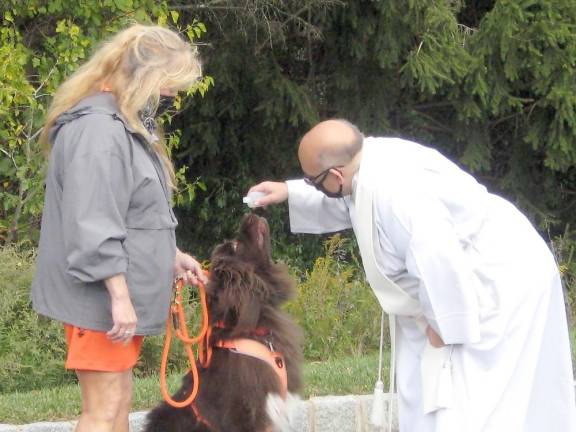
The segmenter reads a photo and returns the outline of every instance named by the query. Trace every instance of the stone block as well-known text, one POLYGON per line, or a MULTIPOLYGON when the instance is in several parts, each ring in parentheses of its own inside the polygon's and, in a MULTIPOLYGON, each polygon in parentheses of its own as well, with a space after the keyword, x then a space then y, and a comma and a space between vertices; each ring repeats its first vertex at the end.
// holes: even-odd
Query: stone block
POLYGON ((41 422, 39 423, 34 423, 25 425, 21 427, 20 431, 25 432, 71 432, 74 430, 75 422, 41 422))
POLYGON ((353 396, 328 396, 326 397, 318 397, 310 399, 312 406, 310 407, 313 411, 311 418, 312 427, 315 432, 332 432, 336 431, 343 432, 355 432, 359 431, 359 423, 357 419, 358 410, 356 398, 353 396))
MULTIPOLYGON (((361 395, 356 397, 361 407, 361 412, 363 428, 360 430, 368 432, 379 432, 383 431, 387 432, 388 422, 387 423, 388 410, 386 405, 384 408, 384 415, 385 417, 383 427, 376 427, 370 424, 370 419, 373 403, 373 395, 361 395)), ((397 399, 394 395, 393 399, 392 416, 392 432, 398 432, 399 428, 398 426, 397 407, 397 399)), ((386 404, 388 400, 388 393, 385 397, 386 404)))
POLYGON ((131 432, 140 432, 143 430, 148 412, 149 411, 140 411, 138 412, 134 412, 129 415, 130 431, 131 432))

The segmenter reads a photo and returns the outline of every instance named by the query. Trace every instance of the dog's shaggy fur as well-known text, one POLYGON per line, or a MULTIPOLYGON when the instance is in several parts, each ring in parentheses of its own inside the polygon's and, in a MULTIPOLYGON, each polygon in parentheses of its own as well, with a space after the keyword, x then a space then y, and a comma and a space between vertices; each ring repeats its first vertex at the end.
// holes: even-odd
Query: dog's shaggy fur
MULTIPOLYGON (((213 346, 221 340, 240 338, 258 339, 256 328, 265 328, 271 332, 264 342, 271 342, 275 351, 283 353, 288 379, 288 392, 297 393, 301 386, 301 331, 279 307, 293 295, 294 285, 285 266, 272 262, 269 227, 265 219, 252 213, 245 216, 235 240, 225 242, 216 247, 211 257, 210 281, 206 286, 211 324, 215 327, 209 343, 213 346)), ((207 422, 199 421, 190 407, 176 409, 163 402, 149 413, 145 432, 261 432, 273 430, 286 430, 286 405, 281 397, 281 387, 277 374, 270 366, 261 360, 224 349, 214 348, 211 363, 206 370, 199 365, 199 392, 194 403, 199 413, 207 422)), ((182 386, 174 396, 174 400, 183 400, 191 393, 192 379, 189 372, 184 378, 182 386)))

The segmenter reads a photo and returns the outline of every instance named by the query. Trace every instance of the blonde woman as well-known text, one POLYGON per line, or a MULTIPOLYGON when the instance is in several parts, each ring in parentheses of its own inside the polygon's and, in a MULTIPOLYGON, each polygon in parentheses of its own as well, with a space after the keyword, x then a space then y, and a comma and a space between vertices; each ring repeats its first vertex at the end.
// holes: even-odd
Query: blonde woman
POLYGON ((172 281, 175 275, 185 275, 192 284, 204 277, 197 261, 177 249, 175 238, 176 219, 171 206, 171 189, 174 182, 174 172, 154 120, 163 101, 172 99, 178 91, 187 89, 201 77, 201 67, 195 49, 171 30, 155 26, 134 25, 111 38, 74 74, 56 91, 41 140, 51 147, 46 184, 46 193, 36 271, 32 287, 33 306, 38 313, 64 323, 68 350, 65 367, 76 371, 81 388, 82 410, 76 432, 127 432, 132 390, 132 369, 139 356, 143 336, 161 333, 168 312, 172 281))

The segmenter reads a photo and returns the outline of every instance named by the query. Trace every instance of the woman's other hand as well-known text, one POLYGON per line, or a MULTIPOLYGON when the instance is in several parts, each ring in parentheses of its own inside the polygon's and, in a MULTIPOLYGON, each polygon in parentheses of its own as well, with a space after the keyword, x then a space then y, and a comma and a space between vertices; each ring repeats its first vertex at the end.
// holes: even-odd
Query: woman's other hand
POLYGON ((196 285, 200 282, 205 283, 207 282, 207 277, 200 263, 195 258, 188 254, 184 253, 177 249, 175 258, 174 271, 176 277, 183 277, 186 284, 196 285))

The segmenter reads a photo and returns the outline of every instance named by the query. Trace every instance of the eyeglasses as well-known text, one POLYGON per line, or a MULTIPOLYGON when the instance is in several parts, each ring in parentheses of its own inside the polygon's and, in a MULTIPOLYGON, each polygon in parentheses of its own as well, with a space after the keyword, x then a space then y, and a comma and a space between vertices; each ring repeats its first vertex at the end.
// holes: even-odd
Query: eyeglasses
POLYGON ((327 177, 330 171, 334 167, 330 167, 315 176, 312 176, 304 175, 304 179, 305 183, 316 188, 321 187, 323 183, 327 177))
POLYGON ((304 175, 303 179, 305 183, 316 188, 318 190, 324 193, 327 193, 326 189, 325 189, 323 184, 331 170, 334 169, 340 172, 339 168, 343 168, 343 166, 333 166, 326 169, 317 175, 315 176, 304 175))

